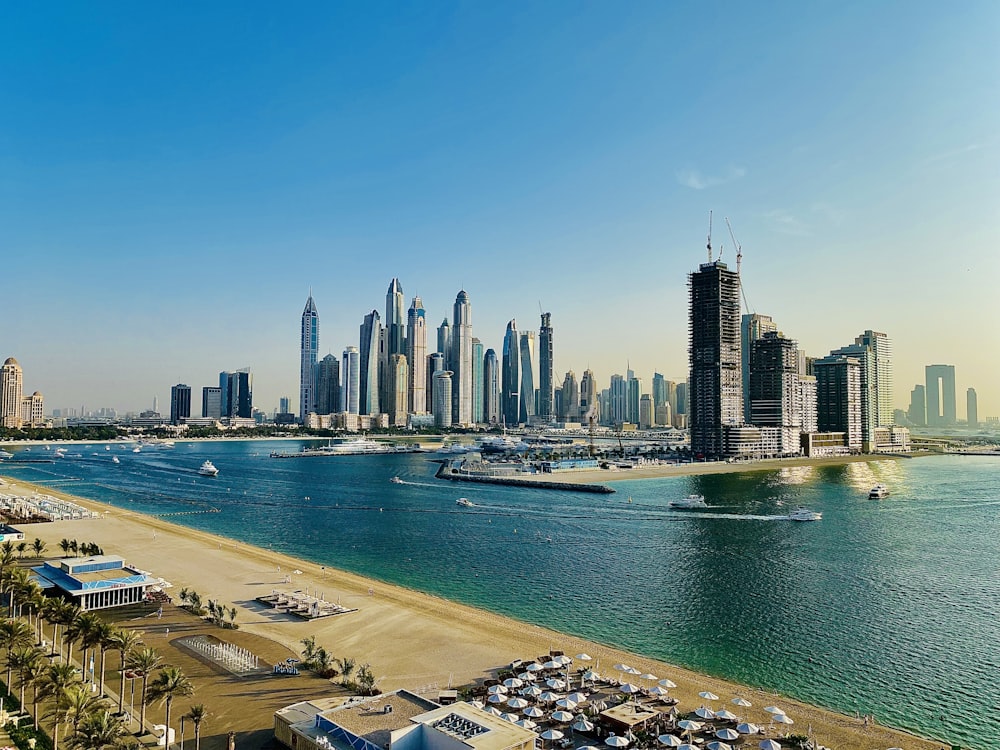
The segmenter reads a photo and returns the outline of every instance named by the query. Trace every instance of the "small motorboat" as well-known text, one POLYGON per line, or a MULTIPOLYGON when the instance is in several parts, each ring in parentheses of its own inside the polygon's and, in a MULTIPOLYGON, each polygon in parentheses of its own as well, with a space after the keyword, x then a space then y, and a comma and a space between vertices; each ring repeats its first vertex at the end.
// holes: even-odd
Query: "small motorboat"
POLYGON ((690 495, 684 499, 672 500, 668 502, 668 507, 675 509, 697 509, 708 508, 704 497, 700 495, 690 495))
POLYGON ((112 456, 112 462, 116 464, 120 464, 120 460, 119 460, 118 456, 112 456))
POLYGON ((822 519, 822 513, 811 510, 801 506, 788 515, 788 520, 801 522, 808 521, 817 521, 822 519))
POLYGON ((874 486, 870 491, 868 495, 869 499, 881 499, 886 498, 889 494, 889 490, 886 485, 879 483, 874 486))
POLYGON ((466 507, 474 507, 474 504, 465 497, 460 497, 456 502, 459 506, 466 507))
POLYGON ((393 476, 389 481, 393 483, 399 484, 403 484, 403 480, 398 476, 393 476))

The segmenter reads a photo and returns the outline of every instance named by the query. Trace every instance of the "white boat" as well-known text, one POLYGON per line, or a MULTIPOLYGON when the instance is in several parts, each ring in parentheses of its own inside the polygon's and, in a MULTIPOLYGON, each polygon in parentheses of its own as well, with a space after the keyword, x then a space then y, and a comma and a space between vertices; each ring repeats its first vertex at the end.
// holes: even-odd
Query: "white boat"
POLYGON ((119 460, 118 456, 112 456, 112 462, 116 464, 120 464, 120 460, 119 460))
POLYGON ((886 485, 879 483, 874 486, 870 491, 868 495, 869 499, 883 499, 889 495, 889 490, 886 485))
POLYGON ((480 451, 488 453, 500 453, 518 450, 520 443, 505 435, 485 437, 479 441, 480 451))
POLYGON ((110 445, 105 445, 105 449, 106 451, 110 451, 110 445))
POLYGON ((472 447, 456 442, 445 443, 435 451, 437 454, 452 455, 463 454, 476 450, 472 447))
POLYGON ((210 460, 205 460, 197 472, 201 475, 214 477, 218 475, 219 471, 210 460))
POLYGON ((466 507, 474 507, 474 504, 465 497, 460 497, 456 502, 459 506, 466 507))
POLYGON ((811 510, 801 506, 788 515, 788 519, 792 521, 817 521, 822 519, 822 513, 811 510))
POLYGON ((390 482, 398 484, 402 484, 403 480, 398 476, 393 476, 390 480, 390 482))
POLYGON ((0 450, 0 459, 4 459, 13 458, 13 454, 4 450, 0 450))
POLYGON ((672 500, 668 502, 668 507, 676 509, 700 509, 710 507, 706 504, 704 496, 699 495, 690 495, 684 499, 672 500))
POLYGON ((133 454, 134 453, 139 453, 141 452, 141 448, 138 446, 137 446, 132 449, 133 454))

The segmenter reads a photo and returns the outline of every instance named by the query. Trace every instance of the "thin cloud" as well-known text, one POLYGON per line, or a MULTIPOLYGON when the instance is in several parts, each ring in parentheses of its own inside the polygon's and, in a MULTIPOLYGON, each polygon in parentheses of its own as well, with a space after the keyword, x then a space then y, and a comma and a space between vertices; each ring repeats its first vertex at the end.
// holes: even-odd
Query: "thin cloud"
POLYGON ((739 167, 731 167, 725 175, 704 175, 698 170, 684 170, 676 173, 677 182, 686 187, 696 190, 702 190, 736 181, 746 175, 746 169, 739 167))
POLYGON ((961 147, 933 155, 924 159, 921 163, 922 166, 927 166, 939 162, 946 161, 950 161, 962 155, 980 150, 984 147, 981 143, 974 143, 961 147))
POLYGON ((811 230, 807 224, 786 210, 780 209, 776 209, 766 212, 763 216, 771 228, 773 230, 779 233, 794 236, 810 236, 811 230))

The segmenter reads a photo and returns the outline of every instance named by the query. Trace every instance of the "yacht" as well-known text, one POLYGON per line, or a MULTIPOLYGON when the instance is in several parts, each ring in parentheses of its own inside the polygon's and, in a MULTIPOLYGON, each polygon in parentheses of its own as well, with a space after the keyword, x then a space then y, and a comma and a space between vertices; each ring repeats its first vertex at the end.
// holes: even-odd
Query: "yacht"
POLYGON ((456 502, 459 506, 466 507, 474 507, 474 504, 465 497, 460 497, 456 502))
POLYGON ((0 450, 0 459, 6 459, 13 458, 13 454, 4 450, 0 450))
POLYGON ((445 443, 435 451, 438 454, 450 455, 463 454, 476 450, 475 449, 457 442, 450 443, 445 443))
POLYGON ((889 491, 886 485, 879 483, 874 486, 870 491, 868 495, 869 499, 883 499, 889 495, 889 491))
POLYGON ((700 495, 692 495, 682 499, 668 501, 668 507, 676 509, 699 509, 708 508, 704 497, 700 495))
POLYGON ((198 471, 199 475, 214 477, 218 475, 219 471, 210 460, 205 460, 198 471))
POLYGON ((500 453, 518 450, 520 443, 505 435, 499 436, 491 436, 482 438, 479 442, 481 452, 490 453, 500 453))
POLYGON ((120 464, 120 460, 119 460, 118 456, 114 455, 116 456, 112 456, 112 462, 116 464, 120 464))
POLYGON ((342 438, 330 440, 327 445, 311 448, 304 448, 296 453, 287 453, 273 452, 269 455, 273 458, 303 457, 314 456, 334 456, 380 454, 411 453, 423 452, 422 447, 417 443, 397 444, 376 441, 368 438, 342 438))
POLYGON ((788 515, 788 519, 792 521, 817 521, 822 519, 822 513, 810 510, 801 506, 788 515))
POLYGON ((140 453, 141 451, 141 447, 137 445, 137 446, 132 449, 132 452, 135 453, 140 453))

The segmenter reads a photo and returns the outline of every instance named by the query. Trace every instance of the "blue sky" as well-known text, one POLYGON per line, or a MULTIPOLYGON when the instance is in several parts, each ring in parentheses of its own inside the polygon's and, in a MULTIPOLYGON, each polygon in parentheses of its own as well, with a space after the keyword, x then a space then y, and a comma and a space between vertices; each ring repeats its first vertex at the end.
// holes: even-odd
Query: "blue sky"
POLYGON ((554 315, 557 375, 591 366, 603 381, 630 362, 647 383, 656 369, 677 380, 686 376, 686 274, 704 261, 708 211, 715 210, 714 245, 733 261, 733 247, 722 217, 729 216, 744 252, 743 278, 749 304, 818 357, 870 328, 887 332, 895 344, 896 405, 904 406, 928 363, 956 364, 960 389, 977 388, 981 415, 1000 415, 997 283, 999 279, 1000 7, 995 3, 568 3, 537 4, 431 3, 169 4, 90 3, 7 6, 0 29, 0 244, 5 308, 0 354, 20 359, 27 388, 44 392, 48 406, 142 408, 176 382, 211 385, 220 370, 253 367, 256 405, 270 411, 281 395, 297 396, 299 316, 310 286, 320 310, 322 353, 356 344, 362 315, 383 305, 389 279, 399 276, 408 300, 419 292, 434 326, 447 316, 459 288, 471 294, 475 335, 499 350, 507 319, 537 330, 539 302, 554 315))

